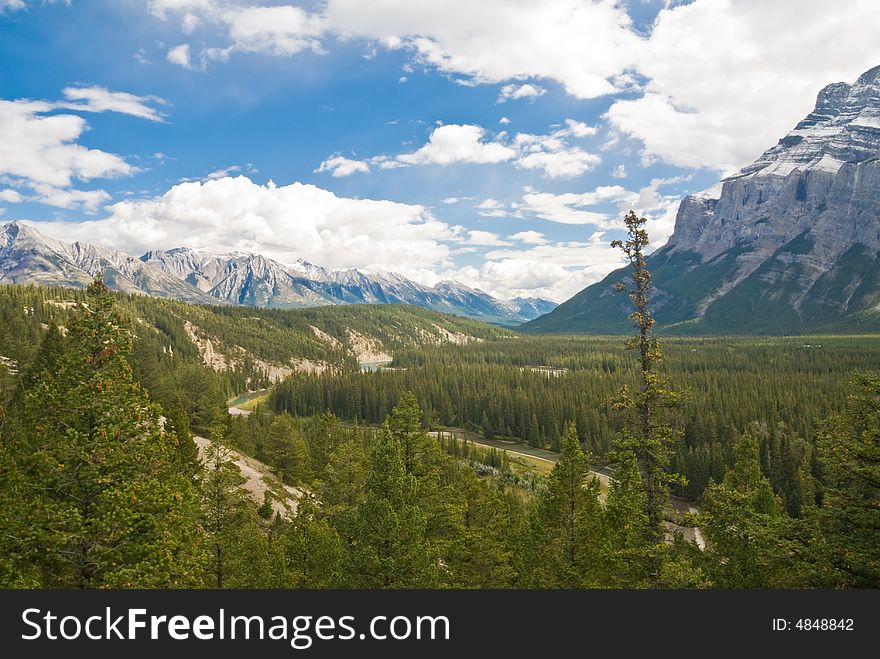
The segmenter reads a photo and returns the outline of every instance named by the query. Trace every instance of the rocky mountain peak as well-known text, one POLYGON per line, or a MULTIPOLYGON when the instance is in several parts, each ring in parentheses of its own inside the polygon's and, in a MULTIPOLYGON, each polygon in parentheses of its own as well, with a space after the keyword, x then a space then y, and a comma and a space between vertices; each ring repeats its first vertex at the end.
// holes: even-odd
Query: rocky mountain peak
MULTIPOLYGON (((752 163, 701 194, 685 197, 678 210, 673 234, 667 244, 649 258, 658 292, 655 299, 657 320, 668 324, 685 323, 713 330, 789 331, 830 326, 861 312, 877 313, 880 299, 880 65, 862 74, 855 83, 835 82, 820 90, 814 109, 787 134, 752 163)), ((605 332, 609 326, 589 316, 600 312, 625 320, 621 302, 614 300, 613 283, 620 280, 619 271, 575 296, 552 313, 529 324, 540 332, 578 324, 605 332)), ((628 324, 619 319, 614 329, 624 330, 628 324)))

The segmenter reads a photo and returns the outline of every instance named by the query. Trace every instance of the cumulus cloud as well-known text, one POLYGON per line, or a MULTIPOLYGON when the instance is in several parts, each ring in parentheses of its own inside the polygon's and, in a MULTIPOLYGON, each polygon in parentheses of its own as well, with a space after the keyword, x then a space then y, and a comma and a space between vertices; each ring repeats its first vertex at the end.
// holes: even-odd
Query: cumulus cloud
POLYGON ((502 87, 496 102, 503 103, 509 100, 514 100, 526 98, 533 100, 541 96, 546 93, 546 89, 542 87, 528 83, 522 84, 509 84, 502 87))
MULTIPOLYGON (((0 0, 0 13, 16 11, 23 9, 28 6, 28 2, 25 0, 0 0)), ((61 3, 68 5, 70 5, 71 0, 40 0, 44 3, 52 4, 61 3)), ((30 4, 37 4, 32 0, 30 4)))
POLYGON ((508 0, 422 0, 416 3, 406 0, 387 0, 373 5, 366 13, 360 0, 329 0, 326 11, 329 24, 334 31, 380 40, 386 47, 409 49, 421 62, 477 83, 496 83, 525 78, 556 80, 577 98, 592 98, 615 91, 609 79, 623 72, 639 39, 631 30, 631 21, 621 4, 613 0, 586 2, 579 0, 522 0, 512 9, 508 0))
POLYGON ((243 175, 232 178, 177 184, 158 198, 119 202, 109 207, 109 217, 77 223, 48 223, 43 225, 50 235, 69 240, 74 239, 109 245, 135 255, 151 249, 166 249, 181 245, 215 251, 243 251, 259 253, 286 263, 302 258, 332 268, 358 268, 375 271, 393 269, 407 276, 424 279, 426 270, 449 266, 450 242, 461 242, 460 230, 437 219, 423 206, 377 200, 345 198, 315 186, 297 183, 285 186, 259 185, 243 175))
POLYGON ((603 238, 602 234, 593 234, 585 241, 565 242, 541 245, 526 249, 501 249, 490 251, 485 255, 487 260, 479 266, 467 266, 444 273, 442 277, 456 279, 472 287, 478 287, 493 295, 503 298, 537 296, 561 302, 588 285, 597 281, 619 265, 619 256, 603 238))
POLYGON ((508 211, 504 204, 492 198, 487 198, 478 204, 476 207, 478 214, 485 217, 504 217, 508 215, 508 211))
POLYGON ((616 101, 608 111, 608 120, 618 129, 642 141, 647 155, 678 165, 732 171, 747 164, 788 131, 811 110, 819 89, 834 81, 852 81, 866 69, 877 64, 876 27, 880 22, 880 2, 849 2, 846 11, 829 11, 827 3, 820 0, 751 3, 744 0, 702 0, 661 10, 648 40, 642 44, 636 67, 649 81, 644 96, 616 101), (846 45, 841 46, 841 35, 845 35, 846 45))
POLYGON ((84 190, 74 188, 75 184, 102 178, 115 178, 134 174, 138 170, 118 155, 83 146, 77 142, 89 126, 83 117, 58 111, 69 110, 98 113, 111 112, 125 114, 152 121, 162 121, 162 115, 152 106, 165 103, 160 97, 141 96, 94 86, 77 86, 64 88, 62 101, 18 100, 0 99, 0 181, 14 189, 5 192, 3 200, 10 204, 31 201, 66 209, 81 209, 92 213, 111 197, 104 189, 84 190))
POLYGON ((355 173, 369 173, 370 169, 367 162, 350 159, 340 155, 336 155, 323 161, 318 168, 313 171, 316 173, 330 172, 333 177, 343 177, 351 175, 355 173))
POLYGON ((533 230, 529 230, 516 233, 510 236, 510 239, 524 243, 540 245, 549 243, 544 234, 533 230))
POLYGON ((17 188, 29 188, 36 193, 35 200, 69 209, 79 204, 91 206, 102 193, 98 191, 78 194, 62 192, 73 185, 74 180, 87 181, 97 178, 110 178, 132 174, 136 170, 119 156, 96 149, 90 149, 76 142, 88 126, 83 117, 67 114, 46 114, 54 109, 54 104, 38 101, 10 101, 0 99, 0 174, 7 183, 17 188))
POLYGON ((449 165, 459 163, 494 164, 511 161, 519 168, 542 170, 545 178, 571 178, 582 175, 600 163, 601 157, 572 144, 570 140, 588 137, 596 133, 596 127, 571 119, 566 119, 563 126, 546 135, 518 133, 511 141, 505 130, 491 137, 482 126, 467 124, 440 125, 431 132, 427 143, 414 152, 392 155, 383 154, 364 161, 355 161, 337 156, 325 160, 315 172, 332 171, 334 176, 347 176, 356 172, 369 172, 368 162, 383 170, 416 165, 449 165))
POLYGON ((395 159, 398 163, 409 165, 468 163, 478 163, 483 164, 504 162, 516 156, 516 151, 498 142, 487 140, 485 129, 477 125, 463 124, 450 124, 437 127, 433 130, 427 143, 415 152, 398 155, 395 159))
POLYGON ((621 164, 616 166, 612 172, 612 178, 617 179, 625 179, 628 175, 625 165, 621 164))
POLYGON ((471 245, 484 246, 505 246, 510 245, 510 243, 501 239, 497 233, 479 230, 468 231, 467 243, 471 245))
POLYGON ((22 201, 22 195, 18 191, 10 189, 0 190, 0 201, 8 203, 18 203, 22 201))
POLYGON ((610 186, 600 186, 591 191, 583 193, 550 193, 527 190, 519 207, 519 213, 562 224, 591 225, 604 230, 621 228, 621 215, 631 209, 649 219, 647 227, 651 241, 651 246, 655 248, 663 245, 673 231, 675 217, 681 198, 680 194, 662 194, 660 188, 687 182, 691 177, 679 176, 667 178, 654 178, 649 184, 634 192, 618 185, 610 186))
POLYGON ((259 6, 239 8, 232 8, 221 11, 220 18, 226 23, 232 44, 225 51, 234 50, 249 52, 262 52, 274 55, 291 55, 307 50, 323 53, 320 38, 325 31, 325 19, 319 15, 309 13, 299 7, 287 5, 280 6, 259 6))
MULTIPOLYGON (((322 52, 322 43, 335 38, 359 38, 379 47, 407 50, 418 64, 444 72, 461 84, 504 84, 500 98, 535 98, 541 88, 536 81, 555 80, 573 97, 585 99, 627 91, 627 97, 614 101, 606 116, 613 129, 644 144, 645 160, 659 159, 676 165, 729 171, 747 164, 809 111, 819 88, 832 81, 850 81, 877 62, 875 28, 880 22, 880 3, 867 1, 848 2, 846 11, 829 12, 827 0, 753 2, 749 0, 695 0, 691 2, 665 2, 648 34, 637 33, 627 12, 628 3, 615 0, 520 0, 512 11, 509 0, 383 0, 364 12, 362 0, 329 0, 313 13, 291 5, 242 6, 229 0, 153 0, 149 5, 158 17, 178 16, 184 29, 191 15, 218 26, 221 45, 205 49, 199 56, 203 61, 224 59, 238 49, 286 56, 304 50, 322 52)), ((543 170, 546 157, 529 161, 543 170)), ((20 5, 22 0, 4 0, 8 4, 20 5)))

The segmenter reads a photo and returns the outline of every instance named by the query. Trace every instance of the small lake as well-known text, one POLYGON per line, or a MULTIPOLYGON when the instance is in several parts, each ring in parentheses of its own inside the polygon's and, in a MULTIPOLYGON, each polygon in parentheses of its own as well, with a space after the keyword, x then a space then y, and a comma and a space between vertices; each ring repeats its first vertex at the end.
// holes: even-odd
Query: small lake
POLYGON ((364 362, 360 363, 361 371, 368 372, 374 372, 392 363, 392 360, 383 360, 385 361, 368 362, 364 362))

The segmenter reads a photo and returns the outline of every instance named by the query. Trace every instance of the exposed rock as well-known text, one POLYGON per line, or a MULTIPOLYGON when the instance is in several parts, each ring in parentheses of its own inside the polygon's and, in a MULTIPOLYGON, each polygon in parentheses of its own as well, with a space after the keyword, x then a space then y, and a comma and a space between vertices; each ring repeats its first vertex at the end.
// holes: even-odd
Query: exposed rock
MULTIPOLYGON (((863 74, 854 84, 833 83, 819 93, 815 109, 786 136, 751 164, 702 194, 685 197, 678 210, 674 232, 667 244, 648 259, 656 287, 654 306, 658 322, 686 331, 749 331, 768 332, 877 327, 880 291, 880 66, 863 74)), ((625 276, 619 270, 523 329, 538 331, 617 331, 626 329, 627 298, 613 294, 613 285, 625 276)))

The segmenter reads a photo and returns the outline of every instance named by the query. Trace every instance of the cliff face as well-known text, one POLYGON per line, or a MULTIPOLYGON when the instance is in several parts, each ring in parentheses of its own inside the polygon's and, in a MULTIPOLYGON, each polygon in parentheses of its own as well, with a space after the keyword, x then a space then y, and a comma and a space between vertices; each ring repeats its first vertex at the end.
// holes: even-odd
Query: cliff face
MULTIPOLYGON (((855 84, 835 83, 819 92, 815 109, 789 133, 753 163, 702 194, 686 197, 679 207, 673 237, 648 260, 657 288, 655 309, 658 322, 684 331, 803 331, 875 325, 880 291, 880 66, 863 73, 855 84)), ((625 303, 612 296, 609 288, 625 274, 619 271, 575 296, 556 310, 526 326, 534 331, 615 331, 625 328, 625 303)))

